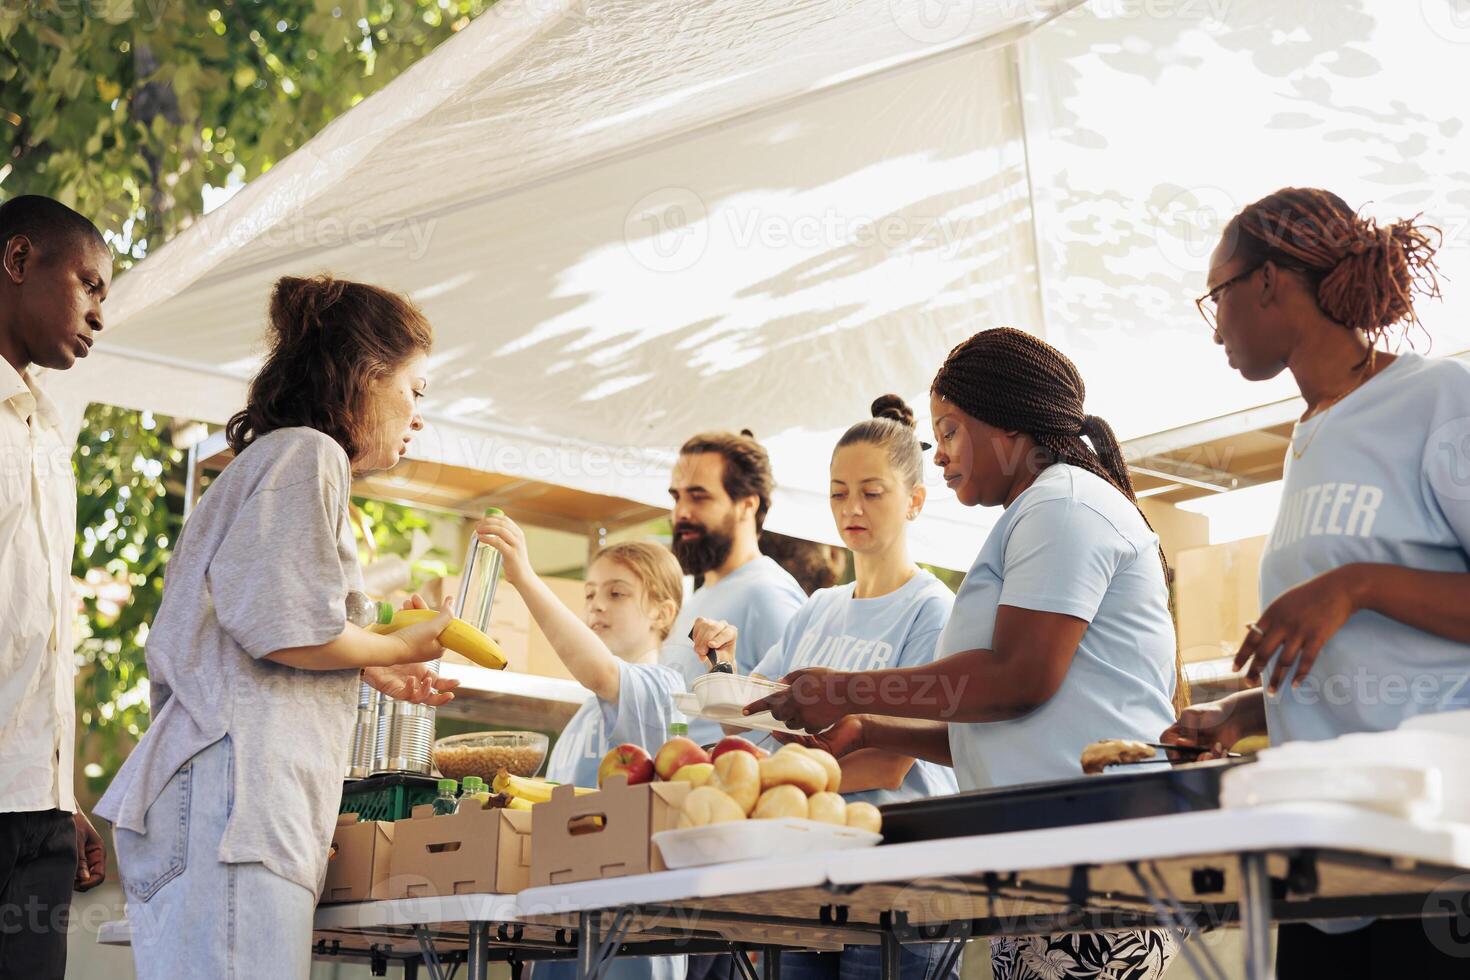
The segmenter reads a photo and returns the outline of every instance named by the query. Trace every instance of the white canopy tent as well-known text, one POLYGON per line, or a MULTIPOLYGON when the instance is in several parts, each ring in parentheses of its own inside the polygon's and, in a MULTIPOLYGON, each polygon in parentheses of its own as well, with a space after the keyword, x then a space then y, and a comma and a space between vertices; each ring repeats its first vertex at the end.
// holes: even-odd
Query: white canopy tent
MULTIPOLYGON (((1386 216, 1423 211, 1446 228, 1442 268, 1457 282, 1470 278, 1470 138, 1459 115, 1470 74, 1470 27, 1454 20, 1454 0, 1423 0, 1419 19, 1387 0, 1341 4, 1147 0, 1073 3, 898 0, 502 0, 457 36, 125 275, 108 302, 109 327, 91 360, 57 381, 78 397, 221 422, 238 408, 259 353, 269 286, 278 276, 326 270, 409 292, 436 325, 429 427, 415 456, 660 504, 673 451, 692 432, 750 427, 770 449, 780 489, 767 526, 789 534, 836 542, 825 499, 830 446, 876 395, 895 390, 926 416, 928 382, 947 351, 977 328, 1013 323, 1048 337, 1073 355, 1091 383, 1089 406, 1130 438, 1278 400, 1291 392, 1284 381, 1249 387, 1229 373, 1192 306, 1219 225, 1240 206, 1284 183, 1326 185, 1386 216)), ((965 569, 994 516, 961 509, 931 472, 931 502, 914 535, 918 558, 965 569)), ((1438 353, 1470 347, 1467 293, 1451 284, 1445 303, 1424 311, 1438 353)))

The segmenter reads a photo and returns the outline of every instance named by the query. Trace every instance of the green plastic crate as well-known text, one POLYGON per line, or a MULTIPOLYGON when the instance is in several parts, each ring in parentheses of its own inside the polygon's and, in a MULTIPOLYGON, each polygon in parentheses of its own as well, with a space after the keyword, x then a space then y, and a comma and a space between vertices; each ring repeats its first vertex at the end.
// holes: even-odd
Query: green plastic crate
POLYGON ((410 818, 414 806, 432 803, 437 795, 437 779, 407 774, 392 774, 345 782, 339 813, 357 813, 360 821, 393 821, 410 818))

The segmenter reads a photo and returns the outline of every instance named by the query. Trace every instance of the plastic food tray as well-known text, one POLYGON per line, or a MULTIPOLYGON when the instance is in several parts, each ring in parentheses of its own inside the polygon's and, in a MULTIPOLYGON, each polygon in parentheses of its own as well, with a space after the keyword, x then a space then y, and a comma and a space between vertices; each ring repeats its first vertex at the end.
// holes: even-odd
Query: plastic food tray
POLYGON ((750 819, 690 828, 661 831, 651 837, 658 846, 666 864, 671 870, 739 861, 798 857, 825 851, 844 850, 875 846, 883 840, 882 835, 863 830, 800 818, 750 819))
POLYGON ((1220 808, 1222 776, 1242 766, 1255 765, 1253 757, 1151 768, 1147 771, 1113 772, 1065 780, 1012 786, 901 802, 882 806, 884 837, 891 843, 1021 831, 1140 818, 1220 808))

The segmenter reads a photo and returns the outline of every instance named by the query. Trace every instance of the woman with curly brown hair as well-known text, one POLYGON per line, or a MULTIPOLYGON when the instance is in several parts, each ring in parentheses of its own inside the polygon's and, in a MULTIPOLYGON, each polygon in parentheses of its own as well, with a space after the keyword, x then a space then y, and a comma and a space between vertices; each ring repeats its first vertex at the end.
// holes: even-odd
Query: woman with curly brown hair
POLYGON ((249 389, 247 404, 225 429, 236 457, 210 487, 185 525, 169 564, 163 599, 146 643, 153 722, 96 809, 113 823, 140 980, 251 975, 304 979, 309 973, 312 920, 338 808, 360 677, 395 698, 438 705, 450 700, 455 682, 440 680, 424 664, 443 653, 437 639, 449 614, 389 636, 373 634, 347 620, 348 593, 364 588, 348 512, 353 474, 393 467, 423 424, 417 404, 424 393, 431 329, 420 313, 402 297, 372 286, 323 277, 281 279, 270 304, 270 351, 249 389))
MULTIPOLYGON (((1206 294, 1197 301, 1233 368, 1255 382, 1290 370, 1308 407, 1295 429, 1285 465, 1282 504, 1262 560, 1260 590, 1264 612, 1245 637, 1235 664, 1266 685, 1187 711, 1163 740, 1212 747, 1268 731, 1272 741, 1323 740, 1351 732, 1390 730, 1412 715, 1470 708, 1470 435, 1470 369, 1463 363, 1382 349, 1388 336, 1418 324, 1414 296, 1438 296, 1433 261, 1436 230, 1411 219, 1380 225, 1326 190, 1288 187, 1250 205, 1231 221, 1210 260, 1206 294)), ((1433 946, 1418 920, 1384 920, 1334 936, 1310 925, 1283 925, 1279 931, 1278 969, 1280 977, 1464 976, 1464 962, 1433 946)))

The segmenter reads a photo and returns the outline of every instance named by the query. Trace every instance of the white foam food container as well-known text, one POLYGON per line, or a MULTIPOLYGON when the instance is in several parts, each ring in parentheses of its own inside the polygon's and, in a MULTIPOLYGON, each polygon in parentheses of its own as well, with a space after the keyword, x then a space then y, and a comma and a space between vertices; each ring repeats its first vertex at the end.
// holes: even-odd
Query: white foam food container
POLYGON ((706 674, 693 681, 691 693, 676 696, 675 707, 687 716, 697 717, 741 728, 790 734, 806 734, 783 725, 767 711, 746 717, 742 712, 746 705, 770 694, 787 689, 788 685, 760 678, 719 672, 706 674))
POLYGON ((697 827, 669 830, 655 833, 652 838, 659 848, 665 863, 671 870, 740 861, 802 857, 819 852, 871 847, 881 843, 882 835, 854 828, 800 818, 750 819, 697 827))
POLYGON ((1236 809, 1282 803, 1317 802, 1337 803, 1418 821, 1432 821, 1440 818, 1443 810, 1443 794, 1440 770, 1433 766, 1411 765, 1365 764, 1351 767, 1289 764, 1261 765, 1242 766, 1228 773, 1222 783, 1220 804, 1223 809, 1236 809))

